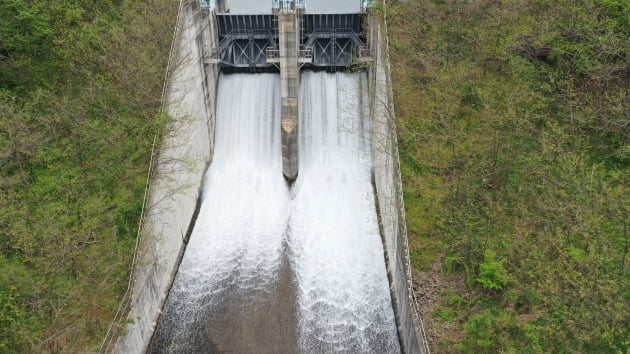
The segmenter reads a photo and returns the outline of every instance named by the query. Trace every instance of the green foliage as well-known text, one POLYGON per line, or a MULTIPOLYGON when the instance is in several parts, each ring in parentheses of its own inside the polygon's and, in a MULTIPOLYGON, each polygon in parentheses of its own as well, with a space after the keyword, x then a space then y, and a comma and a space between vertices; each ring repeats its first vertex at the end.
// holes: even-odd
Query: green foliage
POLYGON ((435 312, 433 316, 443 322, 451 323, 452 322, 458 317, 458 312, 455 310, 447 308, 438 308, 435 312))
POLYGON ((25 312, 17 301, 16 288, 13 287, 0 291, 0 328, 4 329, 0 335, 0 353, 4 353, 21 352, 27 350, 27 339, 22 332, 24 325, 25 312))
POLYGON ((167 118, 159 112, 163 80, 177 7, 173 1, 153 0, 148 2, 63 0, 40 2, 25 0, 0 0, 0 149, 0 352, 89 352, 102 339, 126 287, 142 202, 152 140, 163 126, 167 118))
POLYGON ((444 263, 445 269, 449 272, 453 272, 459 270, 463 270, 463 266, 464 262, 462 258, 463 257, 455 256, 448 256, 444 258, 444 263))
POLYGON ((567 252, 571 258, 572 258, 576 261, 581 262, 586 260, 587 259, 587 255, 583 249, 572 246, 568 246, 567 248, 567 252))
POLYGON ((49 16, 42 10, 42 6, 21 0, 0 0, 0 41, 0 90, 6 88, 15 89, 29 84, 38 78, 36 73, 42 69, 40 61, 48 56, 49 42, 53 34, 49 16))
POLYGON ((484 255, 484 261, 479 264, 479 277, 475 280, 479 283, 486 289, 493 290, 503 290, 506 286, 508 282, 508 276, 507 271, 504 267, 502 261, 495 260, 495 254, 491 251, 487 250, 484 255))
POLYGON ((38 333, 40 329, 40 325, 32 310, 28 305, 36 295, 33 290, 33 280, 26 268, 14 260, 8 259, 0 255, 0 294, 0 329, 0 353, 6 353, 27 352, 29 349, 29 341, 32 335, 38 333))
POLYGON ((625 31, 626 33, 630 32, 630 4, 628 1, 618 0, 601 0, 600 3, 605 6, 609 14, 614 18, 616 22, 619 26, 619 29, 625 31))
POLYGON ((25 53, 36 54, 45 46, 45 41, 50 38, 53 32, 50 27, 49 18, 43 11, 34 4, 30 4, 24 1, 18 0, 0 0, 0 7, 1 11, 0 20, 0 27, 4 29, 0 34, 0 53, 4 56, 9 56, 18 51, 25 53))
POLYGON ((463 297, 452 291, 448 290, 444 290, 441 294, 443 298, 443 302, 445 306, 457 309, 463 308, 461 307, 470 305, 470 302, 463 297))
POLYGON ((477 90, 476 85, 473 81, 467 81, 461 86, 462 98, 461 97, 462 103, 469 105, 475 109, 479 109, 483 108, 483 103, 481 98, 477 90))
POLYGON ((478 352, 476 351, 488 352, 494 344, 494 337, 492 331, 495 326, 495 318, 487 312, 474 316, 465 323, 464 328, 467 336, 463 342, 456 345, 456 349, 466 352, 478 352))
POLYGON ((455 345, 455 348, 465 353, 486 352, 496 352, 499 348, 504 352, 514 352, 516 348, 524 349, 528 348, 531 344, 519 340, 515 340, 516 335, 520 335, 521 331, 518 327, 518 322, 514 314, 510 311, 498 310, 486 310, 469 318, 464 325, 464 330, 466 337, 459 343, 455 345))
POLYGON ((630 328, 630 278, 629 267, 630 163, 628 146, 630 139, 630 90, 628 2, 615 0, 536 0, 482 1, 445 0, 396 2, 388 4, 392 66, 406 212, 414 265, 428 270, 437 258, 451 278, 465 280, 456 294, 464 301, 450 301, 447 295, 432 317, 448 323, 453 330, 436 339, 437 351, 528 352, 626 352, 630 347, 627 339, 630 328))

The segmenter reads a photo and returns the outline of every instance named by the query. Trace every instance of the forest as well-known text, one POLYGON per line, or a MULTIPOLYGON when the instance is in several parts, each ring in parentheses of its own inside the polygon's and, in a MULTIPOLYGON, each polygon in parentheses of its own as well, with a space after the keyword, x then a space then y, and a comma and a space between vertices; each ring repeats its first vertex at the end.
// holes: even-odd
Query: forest
POLYGON ((630 4, 627 0, 401 0, 388 2, 387 14, 405 203, 416 292, 434 352, 536 352, 626 353, 630 348, 630 280, 628 247, 630 238, 630 4))
MULTIPOLYGON (((630 349, 630 20, 629 0, 393 0, 375 5, 374 12, 387 18, 405 203, 416 294, 433 352, 560 352, 627 353, 630 349)), ((168 118, 160 110, 164 79, 177 13, 176 0, 129 0, 0 0, 0 353, 53 352, 93 352, 99 348, 126 288, 134 251, 153 141, 163 133, 168 118)))
POLYGON ((57 352, 80 352, 97 351, 126 288, 136 239, 153 139, 167 121, 160 112, 163 83, 177 14, 177 2, 163 0, 133 1, 117 0, 0 0, 0 353, 57 352))

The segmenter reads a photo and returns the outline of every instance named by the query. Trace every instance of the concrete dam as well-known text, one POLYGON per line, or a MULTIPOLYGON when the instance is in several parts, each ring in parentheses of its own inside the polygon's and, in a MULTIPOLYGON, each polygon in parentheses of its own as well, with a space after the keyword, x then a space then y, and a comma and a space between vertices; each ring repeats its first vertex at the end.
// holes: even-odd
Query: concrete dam
POLYGON ((164 109, 174 118, 153 165, 140 245, 132 279, 133 283, 126 326, 104 351, 131 353, 429 353, 412 290, 387 53, 383 24, 364 1, 294 0, 255 1, 249 0, 182 0, 165 88, 164 109))

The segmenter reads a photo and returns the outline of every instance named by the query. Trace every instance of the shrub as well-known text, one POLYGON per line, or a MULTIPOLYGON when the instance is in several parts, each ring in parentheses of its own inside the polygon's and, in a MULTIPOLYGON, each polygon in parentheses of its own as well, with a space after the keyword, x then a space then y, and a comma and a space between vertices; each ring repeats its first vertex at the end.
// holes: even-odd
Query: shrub
POLYGON ((486 289, 493 290, 503 290, 506 286, 508 282, 508 276, 507 271, 504 267, 502 261, 497 261, 495 258, 495 254, 487 249, 484 255, 484 261, 479 266, 479 277, 475 280, 479 283, 486 289))

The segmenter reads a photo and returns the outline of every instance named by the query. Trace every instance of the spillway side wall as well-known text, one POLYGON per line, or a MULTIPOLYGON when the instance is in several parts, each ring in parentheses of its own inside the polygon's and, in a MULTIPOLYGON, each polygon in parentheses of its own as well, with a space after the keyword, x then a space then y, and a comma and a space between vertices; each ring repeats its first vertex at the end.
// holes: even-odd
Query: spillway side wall
POLYGON ((218 64, 207 64, 209 50, 217 47, 216 26, 213 13, 206 9, 199 9, 199 1, 182 0, 165 86, 164 109, 172 119, 158 149, 150 179, 149 194, 133 278, 131 308, 128 317, 129 323, 113 349, 114 353, 144 353, 149 344, 163 305, 176 273, 185 248, 190 227, 193 223, 201 190, 203 175, 212 158, 214 139, 216 90, 219 72, 218 64))
POLYGON ((373 157, 374 161, 374 178, 379 216, 384 244, 387 269, 399 337, 403 353, 429 353, 422 325, 413 295, 411 279, 411 273, 399 161, 392 88, 390 76, 387 46, 381 24, 374 17, 370 15, 370 40, 374 62, 369 71, 370 83, 370 95, 373 157))

